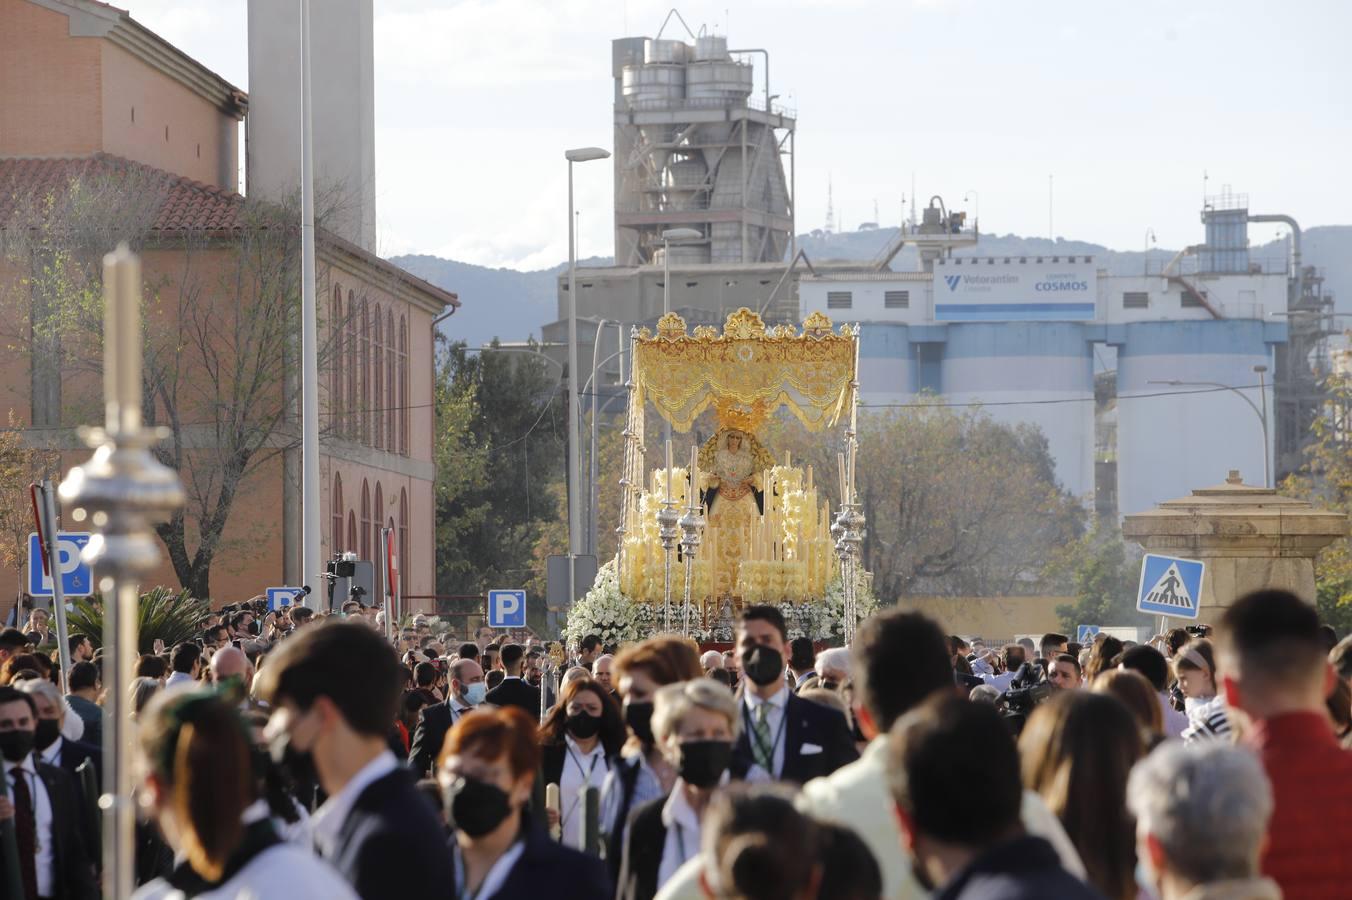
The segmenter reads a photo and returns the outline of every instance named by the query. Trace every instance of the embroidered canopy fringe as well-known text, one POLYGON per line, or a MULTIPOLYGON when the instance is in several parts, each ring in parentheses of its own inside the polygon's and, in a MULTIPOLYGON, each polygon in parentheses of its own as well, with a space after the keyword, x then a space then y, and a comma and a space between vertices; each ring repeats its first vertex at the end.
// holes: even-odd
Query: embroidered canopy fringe
POLYGON ((722 333, 710 326, 700 326, 687 335, 685 320, 671 312, 659 319, 656 336, 645 328, 638 331, 634 344, 634 381, 637 405, 650 402, 659 415, 678 431, 688 432, 702 412, 717 403, 721 419, 725 410, 760 419, 786 406, 808 430, 816 432, 835 424, 847 404, 857 362, 857 332, 846 324, 836 334, 828 317, 816 312, 807 318, 802 333, 789 324, 768 329, 756 313, 744 307, 728 316, 722 333))

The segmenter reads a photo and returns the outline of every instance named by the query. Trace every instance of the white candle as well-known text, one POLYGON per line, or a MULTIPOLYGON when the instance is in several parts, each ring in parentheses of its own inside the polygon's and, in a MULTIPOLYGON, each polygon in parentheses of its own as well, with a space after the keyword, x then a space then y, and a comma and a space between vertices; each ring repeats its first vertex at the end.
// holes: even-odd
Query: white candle
POLYGON ((842 503, 847 502, 846 491, 847 486, 846 467, 845 458, 843 453, 837 453, 838 471, 839 480, 838 485, 842 503))
POLYGON ((855 473, 856 461, 857 441, 852 439, 849 444, 848 486, 847 502, 853 502, 855 489, 855 473))
POLYGON ((670 439, 667 439, 665 444, 666 464, 667 475, 666 480, 666 500, 670 501, 672 497, 673 464, 672 457, 672 444, 670 439))
POLYGON ((689 473, 690 479, 689 507, 694 507, 698 505, 698 446, 693 444, 691 448, 689 473))

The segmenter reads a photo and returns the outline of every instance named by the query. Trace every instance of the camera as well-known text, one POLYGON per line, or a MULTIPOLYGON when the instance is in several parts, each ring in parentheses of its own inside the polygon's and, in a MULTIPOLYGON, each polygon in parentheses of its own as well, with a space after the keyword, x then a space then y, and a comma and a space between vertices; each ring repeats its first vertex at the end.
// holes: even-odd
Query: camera
POLYGON ((1052 687, 1045 679, 1045 671, 1035 662, 1026 662, 1019 669, 1010 683, 1010 688, 1000 695, 997 701, 997 708, 1014 735, 1020 734, 1028 716, 1036 706, 1050 697, 1052 693, 1052 687))
POLYGON ((1209 636, 1211 630, 1209 626, 1203 625, 1191 625, 1185 627, 1185 631, 1192 636, 1202 638, 1209 636))

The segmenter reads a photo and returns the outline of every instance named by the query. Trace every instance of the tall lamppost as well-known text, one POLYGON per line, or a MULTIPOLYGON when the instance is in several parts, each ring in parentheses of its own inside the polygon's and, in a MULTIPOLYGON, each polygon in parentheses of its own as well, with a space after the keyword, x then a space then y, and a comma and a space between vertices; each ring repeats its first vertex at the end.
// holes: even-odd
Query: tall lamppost
POLYGON ((1253 366, 1252 371, 1258 375, 1260 380, 1260 394, 1262 401, 1262 409, 1238 388, 1220 383, 1207 381, 1153 380, 1147 382, 1147 384, 1181 387, 1210 387, 1230 391, 1245 401, 1259 419, 1262 431, 1264 468, 1264 487, 1271 487, 1271 476, 1268 423, 1266 405, 1265 374, 1268 370, 1267 365, 1260 364, 1253 366))
POLYGON ((608 151, 597 147, 585 147, 564 151, 568 165, 568 222, 569 226, 568 309, 568 410, 569 430, 568 453, 569 575, 569 605, 577 598, 576 571, 576 559, 580 552, 581 525, 580 520, 579 481, 580 408, 579 404, 576 282, 576 261, 573 168, 574 163, 605 159, 611 155, 608 151))

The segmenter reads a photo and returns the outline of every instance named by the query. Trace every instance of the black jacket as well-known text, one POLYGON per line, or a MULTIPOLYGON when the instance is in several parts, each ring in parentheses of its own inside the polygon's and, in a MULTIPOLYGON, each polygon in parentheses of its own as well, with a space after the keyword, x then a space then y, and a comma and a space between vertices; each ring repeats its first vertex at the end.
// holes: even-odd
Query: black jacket
POLYGON ((101 826, 102 816, 97 807, 98 795, 90 796, 79 769, 87 760, 91 763, 97 788, 101 790, 103 770, 101 749, 88 743, 62 738, 59 765, 70 777, 74 788, 85 846, 96 866, 101 857, 101 826))
POLYGON ((627 837, 624 841, 623 858, 617 879, 620 883, 619 897, 623 900, 653 900, 659 887, 658 879, 665 846, 667 829, 660 816, 668 798, 661 797, 641 805, 629 817, 627 837))
POLYGON ((522 709, 533 717, 538 719, 540 712, 540 691, 518 677, 508 677, 497 687, 487 693, 485 702, 499 707, 508 706, 515 706, 522 709))
POLYGON ((434 768, 447 734, 458 718, 446 701, 423 707, 420 713, 419 721, 411 740, 408 761, 415 775, 419 777, 427 777, 434 768))
MULTIPOLYGON (((53 875, 53 895, 67 900, 95 900, 99 895, 92 858, 86 845, 82 818, 72 777, 61 768, 38 761, 36 765, 37 774, 46 790, 52 809, 53 875)), ((0 854, 0 882, 4 881, 4 857, 0 854)))
POLYGON ((1043 900, 1048 897, 1063 900, 1102 900, 1101 894, 1062 868, 1057 853, 1047 841, 1037 837, 1026 836, 1007 841, 987 850, 953 878, 934 895, 935 900, 1043 900))
POLYGON ((550 838, 546 832, 527 823, 523 825, 526 835, 522 856, 513 867, 495 896, 505 898, 548 898, 552 900, 612 900, 614 895, 609 876, 602 860, 564 846, 550 838))
MULTIPOLYGON (((839 711, 805 700, 790 692, 786 701, 782 734, 777 737, 783 744, 783 768, 777 779, 802 784, 812 779, 830 774, 842 766, 857 760, 859 755, 846 720, 839 711)), ((739 712, 744 716, 742 732, 735 747, 730 768, 733 779, 744 779, 755 760, 751 743, 749 717, 744 697, 739 699, 739 712)))
POLYGON ((414 777, 407 769, 399 768, 372 783, 361 792, 340 828, 335 849, 324 857, 364 900, 424 896, 443 896, 454 884, 454 868, 445 838, 445 826, 424 793, 417 788, 414 777))

